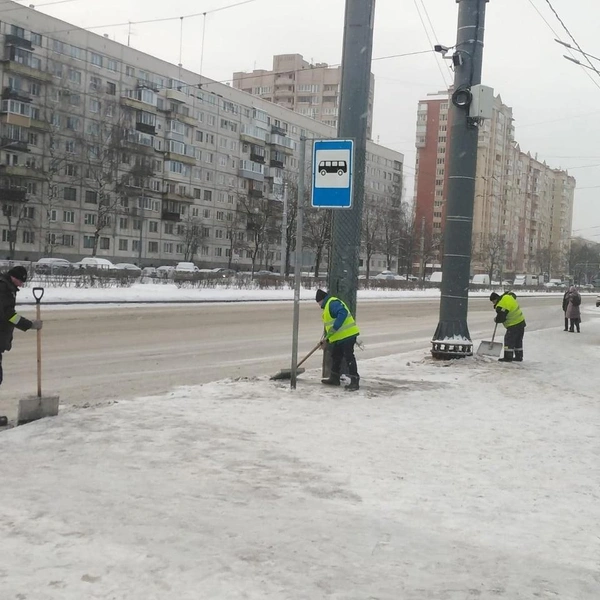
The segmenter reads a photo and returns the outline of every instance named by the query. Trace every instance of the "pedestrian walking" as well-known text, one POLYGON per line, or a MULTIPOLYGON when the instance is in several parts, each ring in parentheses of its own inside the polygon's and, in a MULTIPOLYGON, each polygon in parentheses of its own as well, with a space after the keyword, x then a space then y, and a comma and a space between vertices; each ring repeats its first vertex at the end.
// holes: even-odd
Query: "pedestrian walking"
POLYGON ((568 305, 565 313, 570 322, 569 331, 573 333, 576 329, 577 333, 580 333, 581 313, 580 309, 581 301, 581 296, 575 286, 570 286, 568 293, 568 305))
POLYGON ((492 291, 490 298, 496 312, 495 322, 503 324, 506 329, 504 340, 504 356, 498 360, 501 362, 523 361, 523 340, 526 324, 525 319, 515 295, 512 291, 500 295, 492 291))
POLYGON ((320 380, 324 385, 340 386, 341 362, 345 358, 351 382, 345 387, 346 391, 355 391, 359 389, 359 383, 360 379, 357 368, 357 364, 354 352, 354 347, 360 331, 347 305, 340 299, 319 288, 316 293, 316 301, 323 311, 322 315, 324 327, 324 333, 322 341, 323 349, 330 343, 332 360, 331 371, 329 378, 320 380))
POLYGON ((562 308, 564 315, 564 331, 567 332, 569 327, 569 319, 567 316, 567 310, 569 302, 569 289, 567 289, 564 294, 563 296, 562 303, 562 308))
POLYGON ((27 280, 27 270, 22 266, 15 266, 6 273, 0 275, 0 385, 3 379, 2 358, 3 353, 8 351, 12 348, 13 332, 15 328, 25 332, 31 329, 37 330, 42 328, 42 321, 38 320, 29 320, 15 312, 16 296, 19 290, 27 280))

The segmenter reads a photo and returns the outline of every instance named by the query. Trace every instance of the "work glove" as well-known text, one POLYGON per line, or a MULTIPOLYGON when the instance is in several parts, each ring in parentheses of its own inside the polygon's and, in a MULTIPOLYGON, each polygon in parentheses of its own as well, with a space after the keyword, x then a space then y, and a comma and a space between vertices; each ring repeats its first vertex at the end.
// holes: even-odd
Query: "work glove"
POLYGON ((43 325, 43 322, 40 320, 32 320, 31 329, 36 330, 41 330, 43 325))

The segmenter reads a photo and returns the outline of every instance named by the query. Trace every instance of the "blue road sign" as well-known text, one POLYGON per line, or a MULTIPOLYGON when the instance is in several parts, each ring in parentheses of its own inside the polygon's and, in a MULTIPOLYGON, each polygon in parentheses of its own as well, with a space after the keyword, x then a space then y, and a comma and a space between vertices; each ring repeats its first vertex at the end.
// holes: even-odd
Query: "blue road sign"
POLYGON ((353 140, 316 140, 313 145, 312 201, 312 207, 329 208, 350 208, 352 204, 353 170, 353 140))

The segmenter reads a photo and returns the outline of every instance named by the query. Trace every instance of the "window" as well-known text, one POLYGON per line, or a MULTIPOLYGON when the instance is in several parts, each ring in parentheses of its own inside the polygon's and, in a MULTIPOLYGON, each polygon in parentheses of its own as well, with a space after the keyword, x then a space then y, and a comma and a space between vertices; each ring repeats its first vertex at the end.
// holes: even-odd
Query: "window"
POLYGON ((56 222, 57 220, 57 210, 55 209, 53 209, 49 211, 49 221, 52 222, 56 222))
POLYGON ((174 224, 172 223, 165 223, 164 229, 164 233, 167 234, 174 234, 174 224))
POLYGON ((65 167, 65 175, 68 176, 76 177, 78 174, 78 166, 74 164, 67 164, 65 167))
POLYGON ((119 239, 119 250, 122 251, 128 251, 128 240, 126 239, 119 239))
POLYGON ((79 130, 80 126, 80 121, 78 118, 72 117, 67 117, 66 128, 70 130, 76 131, 79 130))
POLYGON ((72 234, 63 234, 62 237, 62 245, 64 246, 73 247, 74 245, 74 235, 72 234))
POLYGON ((196 141, 199 142, 203 142, 204 140, 204 132, 200 130, 197 130, 196 133, 196 141))
POLYGON ((116 84, 112 82, 107 82, 107 88, 106 90, 108 95, 116 95, 116 84))
POLYGON ((204 201, 208 201, 208 202, 212 201, 212 191, 210 190, 204 190, 204 201))
POLYGON ((78 85, 80 85, 82 80, 82 74, 80 71, 73 69, 69 69, 69 76, 68 74, 69 81, 78 85))
POLYGON ((33 96, 39 97, 41 92, 41 88, 39 84, 38 83, 30 82, 29 85, 29 93, 33 96))
POLYGON ((96 223, 96 216, 98 216, 94 213, 85 213, 84 216, 84 224, 87 225, 95 225, 96 223))
POLYGON ((91 76, 89 86, 90 90, 97 91, 101 90, 102 86, 102 81, 99 77, 93 76, 91 76))
POLYGON ((65 200, 72 201, 76 201, 77 197, 75 196, 77 196, 76 192, 77 192, 76 188, 70 187, 65 187, 63 191, 64 195, 63 196, 65 200))
POLYGON ((158 222, 156 221, 152 221, 152 220, 148 222, 148 228, 149 232, 154 233, 158 233, 158 222))
POLYGON ((100 240, 100 248, 104 250, 109 250, 110 248, 110 238, 108 237, 101 237, 100 240))
POLYGON ((159 249, 159 243, 156 241, 149 241, 148 244, 148 252, 151 253, 158 253, 159 249))
POLYGON ((33 231, 24 230, 22 233, 22 242, 26 244, 32 244, 35 242, 35 238, 34 233, 33 231))
POLYGON ((28 140, 29 145, 36 146, 38 145, 38 134, 30 132, 29 131, 28 140))
POLYGON ((120 217, 119 222, 119 228, 122 229, 128 229, 129 225, 129 221, 128 218, 124 217, 120 217))
POLYGON ((27 193, 31 195, 37 195, 38 188, 37 187, 37 183, 32 181, 28 181, 26 186, 27 190, 27 193))
POLYGON ((90 62, 93 65, 101 68, 103 65, 103 57, 97 53, 91 52, 90 62))
POLYGON ((164 242, 163 245, 163 252, 166 253, 173 253, 173 243, 169 242, 164 242))
POLYGON ((197 199, 201 199, 202 195, 202 190, 197 188, 194 188, 194 198, 197 199))
POLYGON ((100 103, 97 99, 91 98, 89 102, 89 104, 90 112, 95 113, 101 112, 100 111, 100 103))
POLYGON ((216 214, 216 219, 220 221, 223 221, 224 219, 224 211, 217 211, 216 214))
POLYGON ((132 67, 128 65, 127 64, 125 71, 126 76, 133 77, 135 77, 135 69, 132 67))
POLYGON ((75 212, 73 211, 63 211, 63 221, 66 223, 74 223, 75 219, 75 212))

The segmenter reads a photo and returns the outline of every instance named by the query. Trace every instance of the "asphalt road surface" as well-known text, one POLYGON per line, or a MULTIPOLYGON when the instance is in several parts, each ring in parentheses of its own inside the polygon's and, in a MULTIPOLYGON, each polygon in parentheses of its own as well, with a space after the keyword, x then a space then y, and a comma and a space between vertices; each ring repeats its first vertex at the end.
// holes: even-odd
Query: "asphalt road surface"
MULTIPOLYGON (((61 403, 75 405, 96 404, 119 399, 162 394, 177 386, 194 385, 225 378, 270 375, 290 366, 293 302, 264 302, 157 306, 153 305, 86 308, 79 306, 43 309, 43 394, 60 394, 61 403)), ((412 299, 360 301, 358 308, 358 321, 366 351, 358 353, 358 360, 418 350, 427 356, 439 316, 439 299, 412 299)), ((36 333, 15 331, 13 349, 3 355, 4 381, 0 390, 0 414, 14 420, 19 398, 36 393, 36 333)), ((562 326, 561 296, 519 298, 528 324, 527 331, 562 326)), ((318 342, 321 335, 321 311, 315 302, 302 302, 300 312, 299 359, 318 342)), ((494 314, 488 298, 470 299, 468 323, 473 342, 491 338, 494 314)), ((321 352, 316 352, 306 364, 307 368, 318 368, 321 363, 321 352)), ((23 307, 21 313, 34 318, 33 308, 23 307)))

